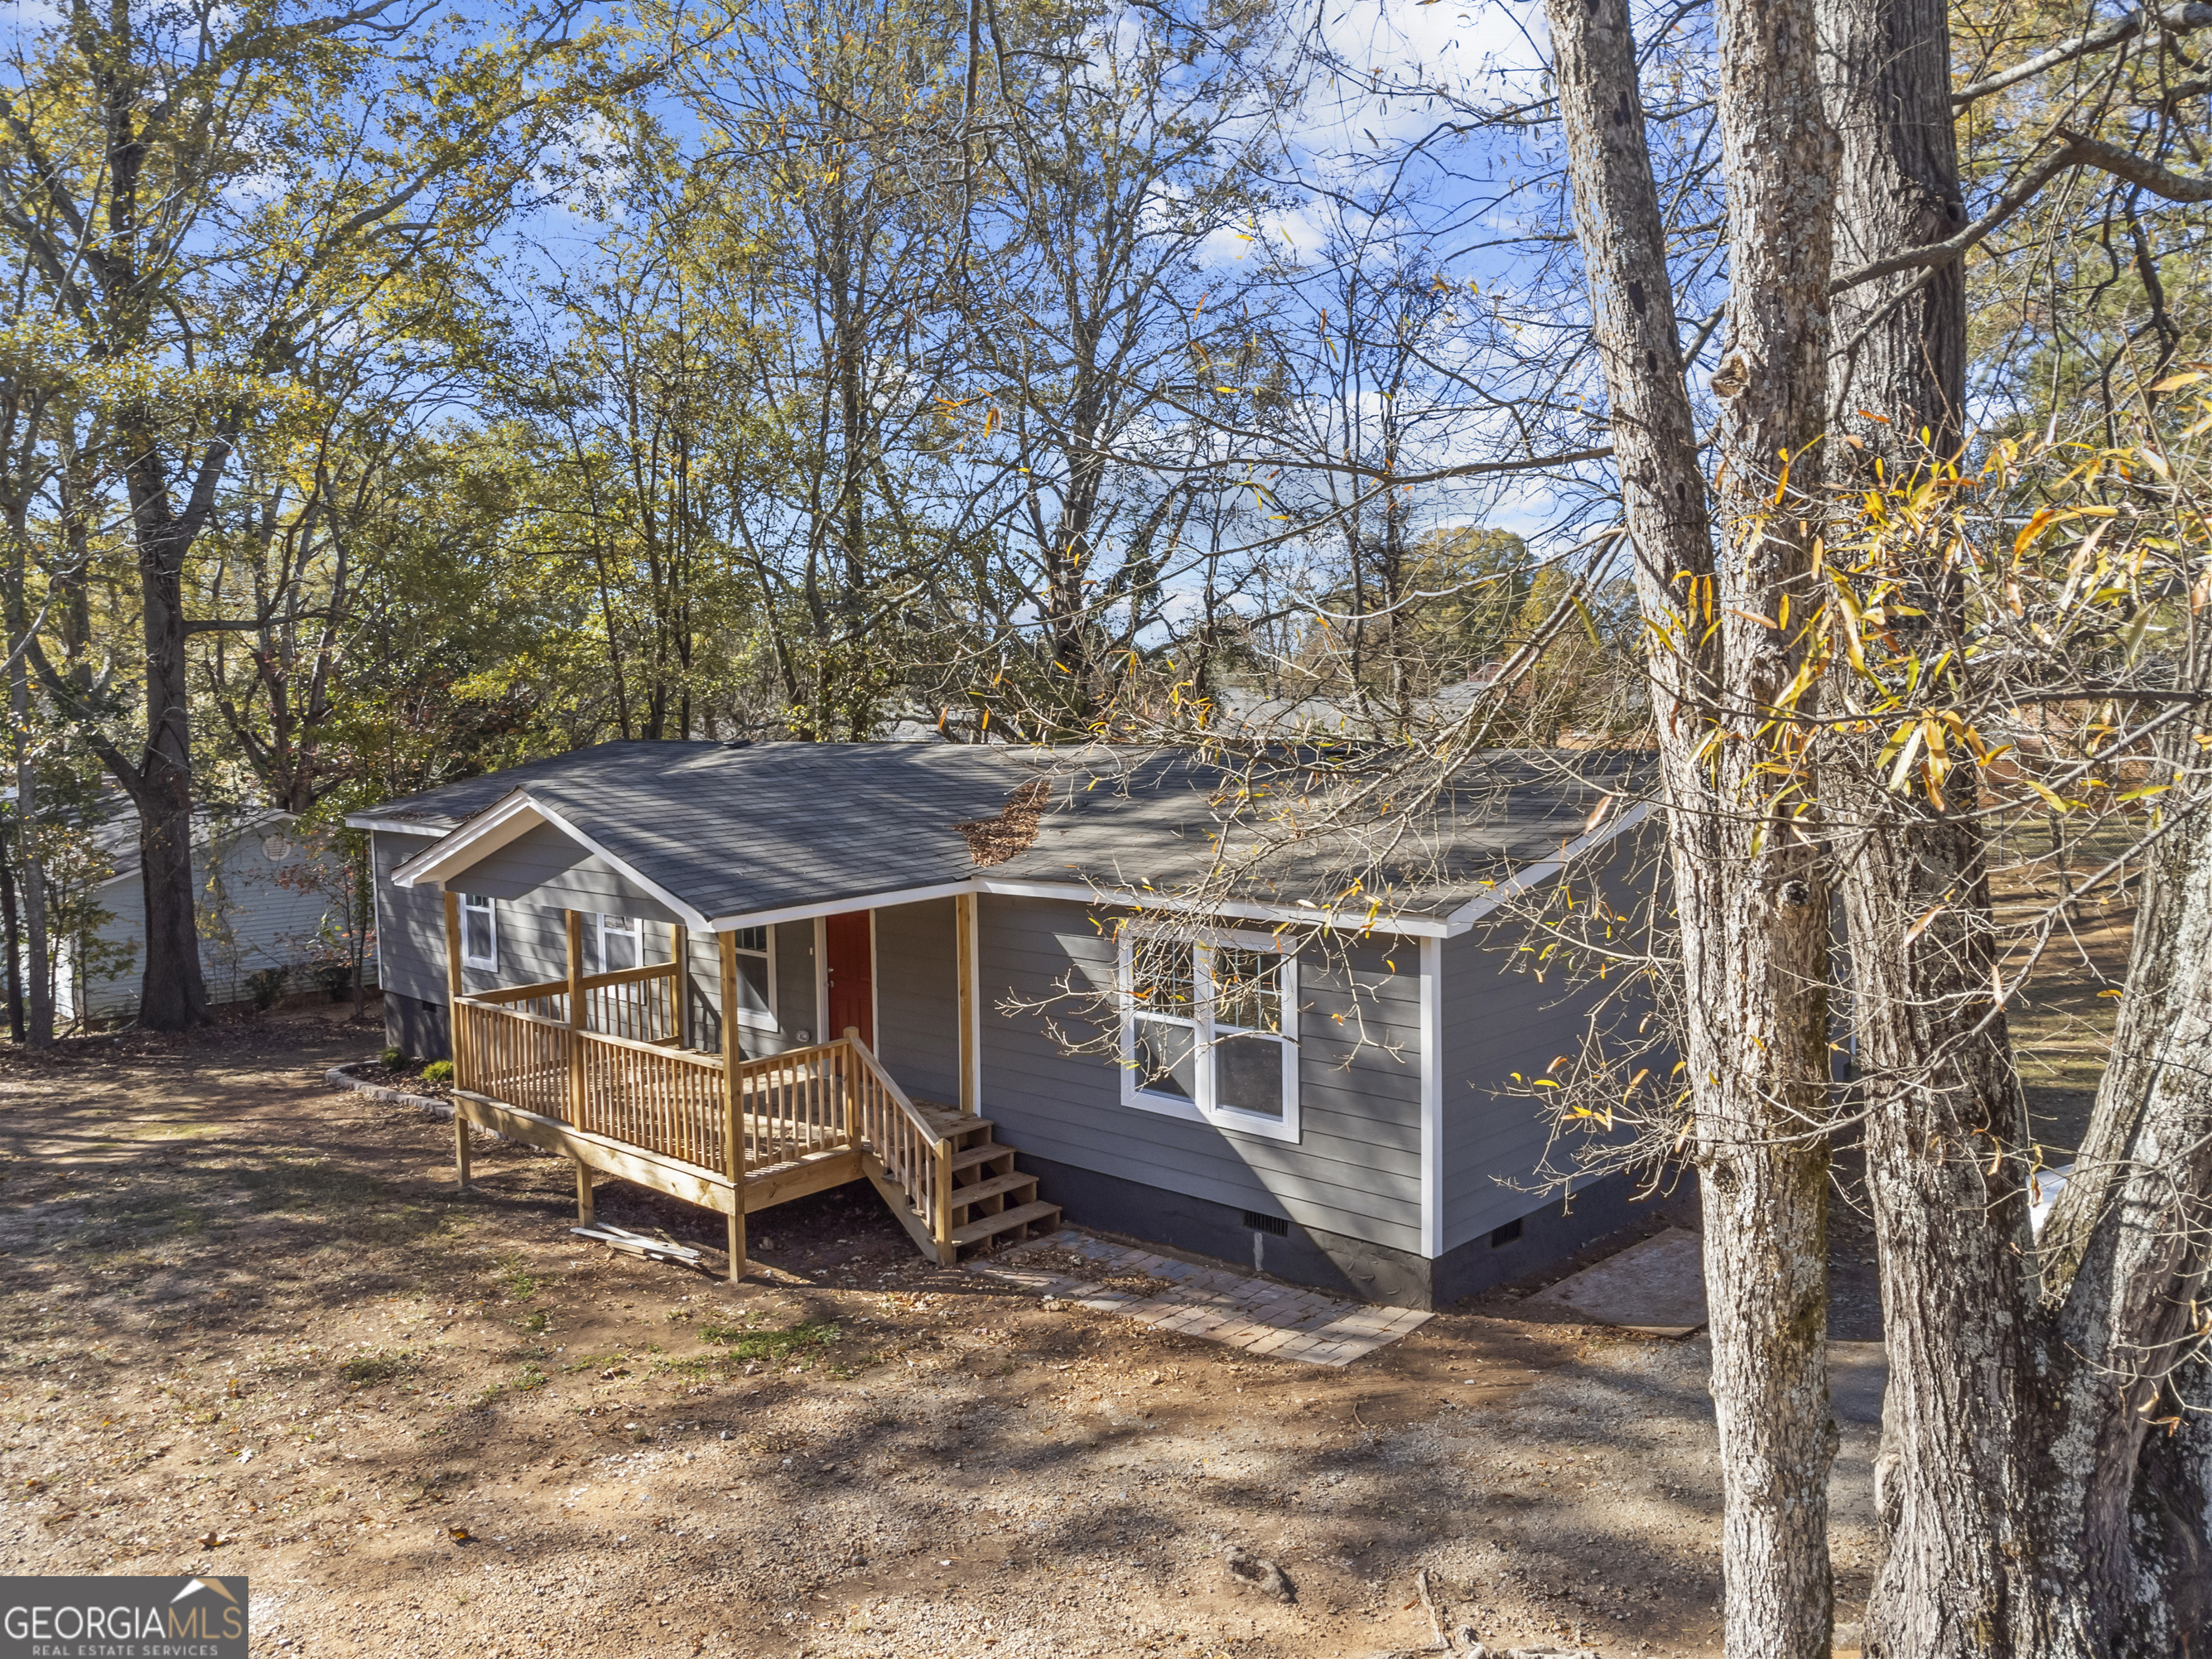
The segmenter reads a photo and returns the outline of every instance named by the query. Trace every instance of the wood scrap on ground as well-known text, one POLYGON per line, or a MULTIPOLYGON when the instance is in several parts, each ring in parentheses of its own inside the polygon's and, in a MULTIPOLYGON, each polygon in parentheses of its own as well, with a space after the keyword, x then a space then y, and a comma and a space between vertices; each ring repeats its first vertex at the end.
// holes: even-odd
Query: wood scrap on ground
POLYGON ((664 1237, 652 1237, 608 1224, 572 1227, 570 1232, 629 1255, 696 1268, 703 1268, 703 1259, 699 1250, 664 1237))

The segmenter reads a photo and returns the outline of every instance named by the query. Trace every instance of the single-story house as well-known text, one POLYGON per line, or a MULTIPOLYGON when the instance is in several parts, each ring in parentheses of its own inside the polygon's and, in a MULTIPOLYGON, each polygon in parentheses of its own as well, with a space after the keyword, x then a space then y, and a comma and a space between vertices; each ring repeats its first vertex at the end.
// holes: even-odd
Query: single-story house
MULTIPOLYGON (((252 998, 254 975, 283 969, 284 995, 316 990, 315 969, 325 953, 325 921, 344 912, 343 870, 327 851, 301 838, 294 814, 264 809, 224 812, 204 810, 195 814, 192 861, 202 975, 210 1004, 241 1003, 252 998)), ((66 939, 58 942, 55 1010, 62 1021, 128 1019, 139 1007, 144 959, 144 900, 138 843, 139 819, 127 802, 118 802, 98 831, 96 843, 112 871, 100 880, 93 898, 109 917, 91 931, 88 952, 66 939)), ((373 986, 373 963, 362 969, 373 986)))
MULTIPOLYGON (((1646 881, 1640 757, 1503 753, 1477 757, 1379 862, 1356 830, 1303 838, 1224 886, 1206 872, 1287 802, 1190 753, 1155 750, 1034 750, 963 744, 619 741, 454 783, 352 816, 373 838, 380 970, 392 1043, 422 1056, 453 1053, 465 1122, 548 1145, 576 1160, 584 1212, 595 1171, 639 1179, 725 1212, 738 1272, 746 1212, 837 1181, 872 1179, 921 1245, 946 1261, 1066 1218, 1391 1304, 1431 1307, 1524 1274, 1626 1221, 1627 1182, 1596 1181, 1567 1204, 1534 1179, 1550 1137, 1541 1110, 1500 1087, 1577 1046, 1589 1010, 1587 996, 1533 971, 1506 896, 1560 874, 1635 885, 1646 881), (1367 868, 1364 889, 1346 893, 1342 872, 1367 868)), ((464 1183, 470 1130, 457 1124, 464 1183)))

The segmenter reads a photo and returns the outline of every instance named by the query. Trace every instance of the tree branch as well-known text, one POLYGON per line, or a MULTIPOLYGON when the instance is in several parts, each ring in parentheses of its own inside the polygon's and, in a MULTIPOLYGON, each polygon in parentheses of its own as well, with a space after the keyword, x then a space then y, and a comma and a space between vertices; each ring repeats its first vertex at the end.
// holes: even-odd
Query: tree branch
MULTIPOLYGON (((2144 9, 2136 9, 2113 21, 2057 45, 2007 70, 1952 91, 1953 106, 1959 108, 2065 63, 2124 42, 2142 33, 2149 20, 2144 9)), ((2212 5, 2189 0, 2185 3, 2163 6, 2149 15, 2160 28, 2178 34, 2212 27, 2212 5)))
POLYGON ((2011 218, 2058 174, 2077 166, 2090 166, 2138 185, 2168 201, 2195 203, 2212 201, 2212 179, 2181 173, 2108 142, 2061 131, 2066 142, 1978 220, 1945 240, 1906 250, 1869 263, 1833 279, 1828 287, 1831 296, 1860 284, 1904 271, 1945 264, 1963 255, 2011 218))

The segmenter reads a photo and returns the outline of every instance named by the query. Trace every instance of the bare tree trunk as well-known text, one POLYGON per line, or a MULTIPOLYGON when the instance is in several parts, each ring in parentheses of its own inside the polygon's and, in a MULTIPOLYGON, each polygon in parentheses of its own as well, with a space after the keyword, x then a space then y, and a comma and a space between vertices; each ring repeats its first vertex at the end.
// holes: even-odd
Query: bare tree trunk
MULTIPOLYGON (((18 652, 10 668, 9 695, 14 735, 17 853, 21 860, 24 944, 28 963, 28 1003, 23 1039, 32 1049, 50 1047, 54 1039, 55 1013, 52 977, 47 968, 52 945, 48 936, 46 883, 38 831, 37 770, 29 744, 30 701, 25 654, 18 652)), ((27 627, 27 617, 15 622, 17 629, 27 627)), ((25 609, 18 600, 11 608, 20 613, 25 609)), ((20 570, 15 592, 21 594, 20 570)))
MULTIPOLYGON (((1838 139, 1834 269, 1838 273, 1948 238, 1966 224, 1954 132, 1948 12, 1942 0, 1820 0, 1823 64, 1830 118, 1838 139)), ((1964 264, 1955 261, 1932 270, 1911 270, 1845 290, 1835 299, 1836 362, 1831 400, 1837 429, 1858 440, 1863 471, 1879 456, 1893 483, 1930 459, 1951 459, 1963 442, 1963 379, 1966 348, 1964 264)))
POLYGON ((25 1043, 27 1034, 22 977, 22 939, 18 908, 15 868, 15 853, 14 848, 0 842, 0 938, 4 938, 4 987, 10 1037, 18 1046, 25 1043))
MULTIPOLYGON (((1890 1376, 1876 1486, 1884 1547, 1866 1618, 1868 1652, 1894 1656, 2012 1652, 2175 1653, 2203 1632, 2206 1522, 2201 1428, 2153 1446, 2143 1430, 2165 1382, 2161 1352, 2203 1267, 2186 1237, 2204 1185, 2179 1143, 2212 1123, 2192 1080, 2157 1122, 2165 1058, 2212 1054, 2212 1032, 2197 1030, 2212 921, 2203 912, 2202 832, 2186 830, 2147 889, 2122 1026, 2080 1179, 2045 1244, 2055 1285, 2079 1266, 2060 1332, 2044 1322, 2024 1191, 2031 1136, 2001 1010, 1990 1007, 1996 954, 1974 787, 1887 788, 1873 747, 1833 744, 1823 769, 1852 942, 1859 1052, 1865 1067, 1869 1194, 1881 1250, 1890 1376)), ((1841 271, 1945 239, 1964 224, 1954 131, 1946 9, 1940 0, 1821 0, 1831 108, 1842 142, 1836 259, 1841 271)), ((1878 458, 1891 486, 1954 458, 1963 443, 1964 276, 1957 264, 1850 289, 1838 297, 1837 429, 1851 434, 1868 482, 1878 458)), ((1940 522, 1907 538, 1863 578, 1896 584, 1893 631, 1924 669, 1943 653, 1965 674, 1963 603, 1942 561, 1951 536, 1940 522)))
POLYGON ((1579 239, 1589 278, 1647 636, 1688 1004, 1701 1018, 1685 1036, 1702 1206, 1724 1486, 1723 1553, 1728 1651, 1761 1659, 1826 1659, 1832 1620, 1825 1490, 1835 1437, 1826 1389, 1826 915, 1815 823, 1787 785, 1802 763, 1765 715, 1795 680, 1798 661, 1783 631, 1741 617, 1775 617, 1785 594, 1803 598, 1809 554, 1795 509, 1774 521, 1770 457, 1808 445, 1823 416, 1828 181, 1808 3, 1757 9, 1723 0, 1723 131, 1734 246, 1721 557, 1715 557, 1625 0, 1550 0, 1549 14, 1579 239))
POLYGON ((176 1031, 207 1022, 209 1016, 198 946, 191 855, 192 768, 181 574, 185 536, 168 516, 165 502, 137 502, 142 517, 157 516, 162 522, 138 526, 145 652, 147 741, 132 793, 140 817, 141 873, 145 918, 145 947, 139 1022, 151 1030, 176 1031))
POLYGON ((2212 1433, 2203 1414, 2208 1403, 2203 1307, 2212 1257, 2212 809, 2201 807, 2159 844, 2148 861, 2129 981, 2091 1128, 2045 1237, 2045 1290, 2053 1316, 2041 1367, 2043 1413, 2028 1432, 2053 1455, 2022 1501, 2042 1540, 2044 1582, 2065 1586, 2066 1595, 2039 1612, 2034 1635, 2046 1650, 2149 1656, 2202 1651, 2212 1629, 2204 1565, 2212 1556, 2212 1433))
POLYGON ((1699 1109, 1708 1291, 1726 1497, 1723 1526, 1726 1650, 1744 1659, 1826 1659, 1834 1617, 1826 1486, 1836 1443, 1826 1374, 1829 911, 1808 760, 1793 715, 1814 712, 1793 696, 1803 648, 1785 623, 1790 606, 1808 610, 1826 408, 1832 144, 1820 102, 1814 0, 1719 0, 1720 118, 1731 264, 1721 366, 1712 385, 1723 399, 1717 481, 1720 546, 1709 624, 1717 625, 1724 665, 1710 766, 1721 857, 1700 873, 1709 890, 1702 912, 1680 911, 1686 933, 1717 927, 1725 958, 1689 983, 1694 1009, 1732 1011, 1724 1050, 1708 1058, 1692 1047, 1692 1071, 1719 1079, 1699 1109))

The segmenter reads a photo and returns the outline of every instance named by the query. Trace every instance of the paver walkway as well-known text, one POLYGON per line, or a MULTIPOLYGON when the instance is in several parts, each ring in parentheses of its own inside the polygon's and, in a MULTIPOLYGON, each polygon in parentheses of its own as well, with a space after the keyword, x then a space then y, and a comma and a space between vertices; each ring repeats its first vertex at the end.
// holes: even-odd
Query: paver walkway
POLYGON ((1399 1339, 1431 1317, 1427 1311, 1373 1306, 1334 1298, 1294 1286, 1206 1268, 1066 1229, 995 1259, 975 1264, 974 1271, 1022 1288, 1255 1353, 1339 1367, 1399 1339), (1102 1275, 1142 1274, 1170 1282, 1170 1287, 1145 1297, 1024 1264, 1023 1256, 1047 1248, 1066 1251, 1096 1263, 1102 1275))

